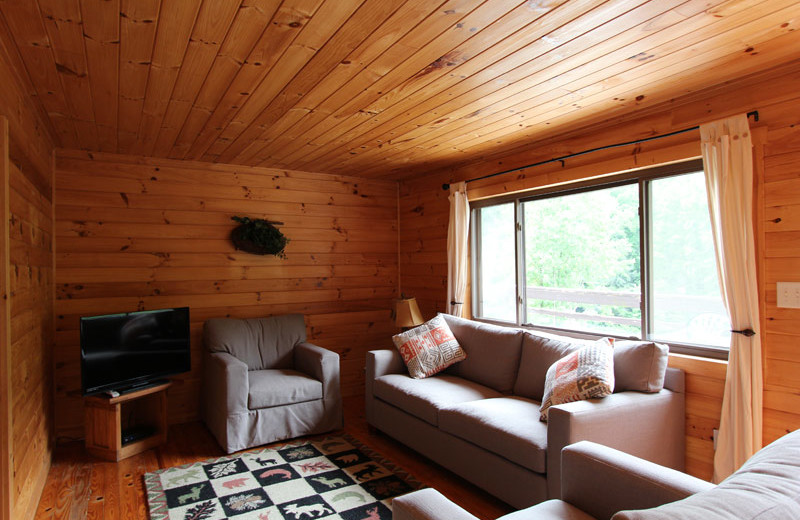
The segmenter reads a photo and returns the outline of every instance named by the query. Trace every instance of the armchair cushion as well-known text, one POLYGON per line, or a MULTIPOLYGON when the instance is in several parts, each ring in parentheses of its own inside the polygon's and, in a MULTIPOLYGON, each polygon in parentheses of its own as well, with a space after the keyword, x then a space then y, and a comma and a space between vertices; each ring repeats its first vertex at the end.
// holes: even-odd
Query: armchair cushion
POLYGON ((434 377, 418 380, 412 379, 408 375, 394 374, 390 374, 377 378, 373 387, 375 396, 435 426, 438 425, 438 416, 441 409, 463 402, 502 396, 499 392, 470 381, 449 375, 438 375, 434 377))
POLYGON ((295 345, 306 340, 304 319, 302 315, 295 314, 253 319, 239 319, 215 318, 206 321, 204 331, 204 342, 209 352, 226 352, 244 362, 250 370, 293 368, 293 350, 295 345))
POLYGON ((322 383, 300 372, 289 369, 267 369, 249 372, 248 408, 253 410, 322 399, 323 395, 322 388, 322 383))
POLYGON ((457 404, 439 412, 439 426, 441 430, 478 445, 533 471, 544 473, 546 469, 547 426, 539 420, 539 403, 520 397, 501 397, 457 404))

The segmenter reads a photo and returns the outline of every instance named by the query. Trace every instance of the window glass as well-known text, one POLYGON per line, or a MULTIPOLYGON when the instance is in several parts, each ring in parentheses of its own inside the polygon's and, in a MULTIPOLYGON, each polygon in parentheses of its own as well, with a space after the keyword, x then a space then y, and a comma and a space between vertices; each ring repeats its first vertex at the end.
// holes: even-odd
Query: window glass
POLYGON ((514 202, 482 208, 478 211, 481 233, 479 240, 478 255, 480 264, 479 313, 481 317, 516 323, 517 319, 516 302, 516 267, 514 202))
POLYGON ((589 185, 492 204, 482 200, 473 211, 474 255, 478 263, 473 266, 473 309, 475 317, 530 326, 621 337, 645 338, 670 343, 676 351, 717 357, 730 343, 730 324, 721 296, 701 161, 696 161, 607 178, 605 184, 589 185))
POLYGON ((637 183, 524 202, 526 306, 527 322, 535 325, 629 336, 641 336, 638 188, 637 183))
POLYGON ((712 238, 703 171, 689 174, 657 179, 650 182, 651 248, 651 314, 652 324, 650 338, 727 347, 730 342, 730 323, 721 297, 712 238))

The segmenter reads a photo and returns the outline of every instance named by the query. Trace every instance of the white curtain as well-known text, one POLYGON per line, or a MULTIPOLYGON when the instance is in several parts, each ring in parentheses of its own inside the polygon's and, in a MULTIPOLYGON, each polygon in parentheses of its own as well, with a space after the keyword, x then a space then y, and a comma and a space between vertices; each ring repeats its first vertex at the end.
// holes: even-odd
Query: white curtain
POLYGON ((464 301, 466 294, 468 275, 468 250, 469 206, 465 181, 451 185, 449 198, 450 204, 450 209, 447 244, 448 258, 448 270, 447 303, 446 312, 455 316, 463 317, 464 301))
POLYGON ((755 334, 750 336, 738 333, 732 334, 720 424, 714 461, 714 482, 719 482, 740 467, 762 445, 762 391, 763 385, 757 280, 753 218, 753 167, 751 138, 747 115, 741 115, 700 126, 702 148, 711 222, 722 294, 734 331, 752 330, 755 334))

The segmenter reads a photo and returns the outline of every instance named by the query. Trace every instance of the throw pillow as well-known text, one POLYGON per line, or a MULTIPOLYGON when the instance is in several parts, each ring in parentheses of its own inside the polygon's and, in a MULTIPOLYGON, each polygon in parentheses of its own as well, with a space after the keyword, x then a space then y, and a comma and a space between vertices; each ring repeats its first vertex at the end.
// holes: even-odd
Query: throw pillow
POLYGON ((466 359, 466 354, 440 314, 418 327, 393 336, 393 341, 404 361, 412 378, 419 379, 434 375, 455 363, 466 359))
POLYGON ((546 422, 549 414, 549 408, 553 405, 594 398, 606 397, 614 392, 613 339, 609 338, 604 338, 568 354, 551 365, 546 374, 544 396, 540 409, 540 420, 546 422))

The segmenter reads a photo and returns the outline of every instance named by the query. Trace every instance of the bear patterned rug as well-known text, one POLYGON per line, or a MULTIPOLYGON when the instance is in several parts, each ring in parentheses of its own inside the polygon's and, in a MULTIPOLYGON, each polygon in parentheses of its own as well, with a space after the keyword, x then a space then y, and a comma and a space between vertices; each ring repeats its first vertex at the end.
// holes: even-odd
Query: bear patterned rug
POLYGON ((225 518, 248 520, 336 520, 391 520, 391 498, 421 487, 417 481, 351 437, 344 435, 313 440, 293 441, 269 448, 250 451, 231 456, 155 471, 144 475, 151 520, 215 520, 225 518))

